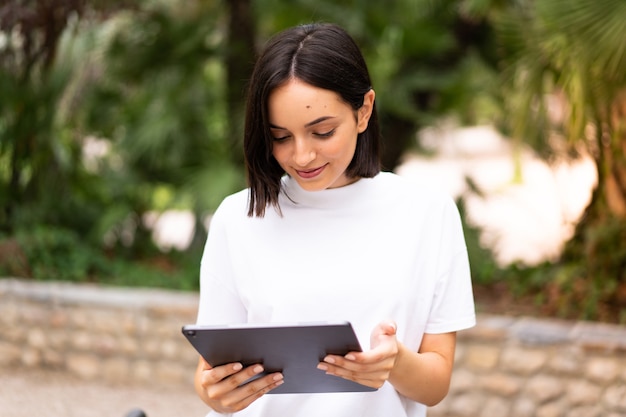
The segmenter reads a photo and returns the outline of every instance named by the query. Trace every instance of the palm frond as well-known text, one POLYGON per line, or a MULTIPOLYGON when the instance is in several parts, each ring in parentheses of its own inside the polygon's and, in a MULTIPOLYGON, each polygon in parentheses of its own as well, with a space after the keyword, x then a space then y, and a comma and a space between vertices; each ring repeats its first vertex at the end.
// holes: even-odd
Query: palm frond
POLYGON ((624 82, 626 77, 626 3, 622 0, 551 0, 551 1, 537 1, 537 8, 538 14, 545 23, 552 34, 563 33, 570 41, 569 49, 577 55, 579 59, 585 59, 593 71, 597 71, 608 80, 624 82))
POLYGON ((622 0, 538 0, 533 3, 522 3, 503 12, 494 20, 503 59, 503 79, 508 93, 518 96, 516 109, 511 118, 514 133, 527 138, 546 133, 546 113, 549 109, 545 106, 546 94, 553 92, 562 92, 566 98, 566 117, 558 122, 560 128, 552 123, 551 129, 563 129, 571 144, 579 143, 589 123, 598 124, 605 122, 610 107, 621 90, 626 87, 626 3, 622 0))

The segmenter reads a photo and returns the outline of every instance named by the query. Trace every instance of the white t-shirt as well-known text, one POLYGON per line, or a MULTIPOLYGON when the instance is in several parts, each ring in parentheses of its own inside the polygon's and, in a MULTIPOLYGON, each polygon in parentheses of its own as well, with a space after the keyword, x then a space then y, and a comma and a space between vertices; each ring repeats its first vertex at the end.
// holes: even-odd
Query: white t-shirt
MULTIPOLYGON (((201 266, 199 324, 344 320, 351 322, 364 349, 368 349, 371 330, 382 320, 394 320, 398 325, 397 338, 409 348, 418 351, 424 333, 446 333, 471 327, 476 323, 468 259, 458 210, 449 196, 390 173, 380 173, 374 178, 360 180, 348 186, 314 192, 305 191, 291 178, 285 176, 279 201, 282 215, 269 206, 263 218, 247 217, 248 190, 226 197, 213 216, 201 266)), ((295 394, 265 395, 236 416, 344 417, 349 416, 372 417, 420 417, 426 415, 426 407, 402 396, 387 382, 379 391, 364 393, 295 394)))

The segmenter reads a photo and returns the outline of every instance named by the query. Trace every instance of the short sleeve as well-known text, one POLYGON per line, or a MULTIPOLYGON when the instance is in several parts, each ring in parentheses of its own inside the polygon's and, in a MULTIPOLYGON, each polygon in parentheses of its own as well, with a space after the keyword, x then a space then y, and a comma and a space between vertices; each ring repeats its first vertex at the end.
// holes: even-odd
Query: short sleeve
POLYGON ((444 209, 440 245, 438 265, 438 274, 433 303, 428 322, 425 329, 426 333, 436 334, 462 330, 472 327, 476 324, 476 319, 469 261, 460 216, 454 201, 450 199, 444 209))
POLYGON ((237 289, 232 264, 232 259, 227 226, 228 210, 223 202, 215 213, 211 221, 207 240, 202 257, 200 271, 200 293, 197 323, 203 325, 236 323, 245 322, 247 315, 246 310, 241 301, 237 289))

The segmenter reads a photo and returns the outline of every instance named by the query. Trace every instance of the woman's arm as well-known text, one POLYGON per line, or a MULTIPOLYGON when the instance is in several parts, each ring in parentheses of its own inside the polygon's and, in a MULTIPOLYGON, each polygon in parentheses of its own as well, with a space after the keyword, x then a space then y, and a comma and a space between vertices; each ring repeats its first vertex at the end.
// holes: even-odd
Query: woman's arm
POLYGON ((412 351, 402 344, 398 342, 398 352, 395 363, 389 377, 389 381, 401 395, 431 407, 444 399, 448 392, 453 367, 456 338, 456 332, 440 334, 424 334, 419 352, 412 351))

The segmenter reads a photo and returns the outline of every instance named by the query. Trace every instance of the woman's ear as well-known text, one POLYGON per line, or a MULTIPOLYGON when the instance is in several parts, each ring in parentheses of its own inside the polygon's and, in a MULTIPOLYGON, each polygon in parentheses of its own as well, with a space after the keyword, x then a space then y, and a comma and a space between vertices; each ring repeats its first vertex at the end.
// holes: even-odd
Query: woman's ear
POLYGON ((371 88, 364 96, 363 105, 359 108, 357 112, 358 116, 357 123, 358 132, 361 133, 367 129, 370 118, 373 110, 375 98, 375 91, 371 88))

